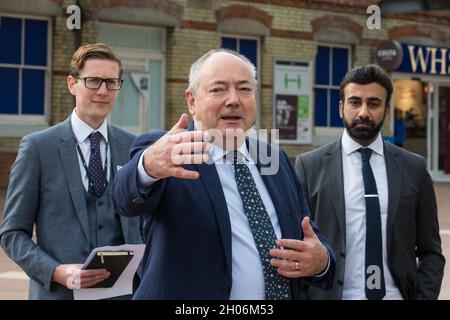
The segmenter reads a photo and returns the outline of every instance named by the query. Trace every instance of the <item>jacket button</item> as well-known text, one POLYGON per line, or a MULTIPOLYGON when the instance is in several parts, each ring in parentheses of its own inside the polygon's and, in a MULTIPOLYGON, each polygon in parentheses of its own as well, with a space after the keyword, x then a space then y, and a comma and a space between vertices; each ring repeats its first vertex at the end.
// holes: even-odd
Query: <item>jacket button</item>
POLYGON ((341 286, 343 286, 343 281, 339 280, 336 282, 341 286))
POLYGON ((225 286, 223 287, 224 293, 229 294, 230 292, 230 286, 225 286))
POLYGON ((340 255, 343 259, 344 258, 346 257, 345 253, 341 252, 340 255))
POLYGON ((98 204, 99 206, 103 206, 105 203, 103 201, 99 201, 98 204))
POLYGON ((98 230, 102 230, 104 227, 103 225, 98 225, 98 230))
POLYGON ((83 250, 82 253, 84 256, 88 256, 89 255, 89 251, 87 250, 83 250))
POLYGON ((140 204, 141 201, 140 200, 138 197, 134 197, 132 200, 133 204, 140 204))

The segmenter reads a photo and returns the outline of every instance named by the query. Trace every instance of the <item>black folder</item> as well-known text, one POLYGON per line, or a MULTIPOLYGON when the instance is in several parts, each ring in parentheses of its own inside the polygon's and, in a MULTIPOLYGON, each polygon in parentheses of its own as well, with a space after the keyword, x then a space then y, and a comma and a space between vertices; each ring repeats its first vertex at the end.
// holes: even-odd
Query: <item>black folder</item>
POLYGON ((92 258, 83 269, 101 269, 103 268, 110 272, 110 276, 106 279, 89 288, 107 288, 112 287, 123 272, 133 257, 133 251, 97 251, 92 258))

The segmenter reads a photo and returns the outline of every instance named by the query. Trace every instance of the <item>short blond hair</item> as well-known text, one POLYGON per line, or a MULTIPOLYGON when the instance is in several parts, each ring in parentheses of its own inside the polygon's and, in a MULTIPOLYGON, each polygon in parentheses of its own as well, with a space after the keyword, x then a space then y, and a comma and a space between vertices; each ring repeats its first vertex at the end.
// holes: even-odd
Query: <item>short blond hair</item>
POLYGON ((88 59, 99 59, 115 61, 119 64, 119 79, 123 72, 122 64, 120 59, 115 55, 110 47, 103 43, 95 43, 84 45, 79 47, 73 55, 70 66, 70 74, 74 77, 79 76, 79 73, 83 68, 85 64, 88 59))

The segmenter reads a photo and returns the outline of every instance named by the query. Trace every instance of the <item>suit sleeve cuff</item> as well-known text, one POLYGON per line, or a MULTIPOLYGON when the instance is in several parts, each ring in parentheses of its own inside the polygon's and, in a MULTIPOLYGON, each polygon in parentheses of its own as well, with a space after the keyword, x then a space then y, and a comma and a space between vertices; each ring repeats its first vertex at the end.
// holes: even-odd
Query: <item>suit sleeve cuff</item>
POLYGON ((325 270, 320 273, 313 276, 313 277, 318 278, 322 277, 327 274, 328 270, 329 272, 330 264, 330 255, 327 249, 328 258, 327 267, 326 266, 325 270))
POLYGON ((145 170, 143 164, 144 152, 141 153, 138 163, 138 185, 140 189, 144 189, 148 188, 154 183, 159 180, 147 174, 145 170))

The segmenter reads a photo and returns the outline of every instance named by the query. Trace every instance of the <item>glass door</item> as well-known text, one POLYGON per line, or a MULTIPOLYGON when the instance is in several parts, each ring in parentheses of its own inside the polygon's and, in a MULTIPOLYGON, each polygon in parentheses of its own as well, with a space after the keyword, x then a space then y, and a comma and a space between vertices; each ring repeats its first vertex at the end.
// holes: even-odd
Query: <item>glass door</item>
POLYGON ((427 95, 428 120, 427 133, 427 146, 428 144, 427 161, 428 170, 434 175, 436 168, 436 125, 436 110, 434 102, 436 94, 434 93, 435 87, 434 83, 429 82, 426 87, 427 95))
POLYGON ((430 82, 428 86, 428 118, 429 128, 427 136, 429 149, 428 156, 428 168, 431 172, 434 178, 438 180, 450 180, 450 84, 445 84, 434 82, 430 82))
POLYGON ((146 59, 134 59, 126 58, 122 60, 124 71, 122 77, 124 81, 122 88, 119 93, 113 110, 110 116, 111 123, 120 127, 125 130, 138 134, 139 134, 145 131, 147 127, 145 121, 148 110, 147 105, 149 105, 149 92, 148 87, 150 79, 150 74, 146 66, 146 59))
POLYGON ((450 85, 439 85, 437 94, 438 122, 439 120, 438 129, 438 142, 437 167, 440 173, 445 174, 450 174, 450 85))

